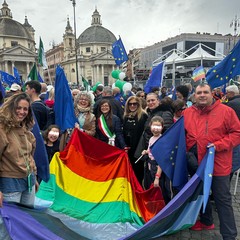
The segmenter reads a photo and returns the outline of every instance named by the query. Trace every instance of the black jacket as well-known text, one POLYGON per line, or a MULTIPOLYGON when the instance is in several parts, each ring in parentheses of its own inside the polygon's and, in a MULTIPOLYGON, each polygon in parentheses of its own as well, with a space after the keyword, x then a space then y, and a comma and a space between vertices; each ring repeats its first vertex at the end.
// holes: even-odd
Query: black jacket
MULTIPOLYGON (((115 146, 121 149, 124 149, 126 146, 123 135, 122 129, 122 125, 119 118, 115 115, 113 115, 112 120, 112 127, 111 132, 115 134, 116 135, 115 140, 115 146)), ((107 143, 108 143, 109 138, 105 136, 101 131, 98 124, 98 120, 97 118, 96 131, 96 138, 107 143)))
POLYGON ((233 109, 236 113, 240 121, 240 95, 238 95, 234 96, 232 99, 231 97, 227 103, 225 103, 225 104, 233 109))
POLYGON ((125 117, 123 121, 123 133, 126 144, 130 148, 128 152, 129 158, 132 159, 133 159, 134 154, 138 145, 139 140, 144 130, 145 123, 148 117, 149 116, 145 113, 144 112, 139 120, 138 119, 136 115, 134 118, 131 118, 125 117))

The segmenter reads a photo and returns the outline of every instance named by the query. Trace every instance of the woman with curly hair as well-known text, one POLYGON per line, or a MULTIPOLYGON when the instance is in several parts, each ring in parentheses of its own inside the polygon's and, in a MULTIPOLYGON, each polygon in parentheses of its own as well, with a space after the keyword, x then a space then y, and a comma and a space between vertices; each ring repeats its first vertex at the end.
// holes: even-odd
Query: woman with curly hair
POLYGON ((94 136, 96 131, 96 119, 93 113, 92 112, 92 99, 90 94, 86 92, 81 92, 75 97, 74 102, 74 107, 75 115, 78 121, 75 127, 79 128, 81 131, 85 132, 89 135, 94 136))
POLYGON ((30 206, 34 205, 35 190, 37 190, 38 186, 36 179, 37 170, 33 156, 36 145, 36 141, 34 136, 30 130, 34 123, 32 112, 30 105, 30 97, 25 93, 19 93, 8 98, 4 103, 0 109, 0 190, 3 194, 3 197, 5 201, 15 202, 30 206))
MULTIPOLYGON (((96 118, 94 114, 92 112, 92 100, 91 95, 87 92, 79 92, 74 98, 74 110, 77 122, 75 124, 75 128, 77 128, 81 131, 91 136, 94 136, 96 132, 96 118)), ((68 130, 64 132, 61 136, 60 141, 60 152, 64 149, 68 142, 73 131, 73 129, 68 129, 68 130)))

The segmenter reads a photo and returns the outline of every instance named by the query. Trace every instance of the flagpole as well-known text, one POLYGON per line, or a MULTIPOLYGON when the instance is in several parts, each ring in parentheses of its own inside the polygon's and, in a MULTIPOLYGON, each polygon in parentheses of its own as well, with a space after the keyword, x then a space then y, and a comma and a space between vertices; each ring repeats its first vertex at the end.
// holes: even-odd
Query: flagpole
POLYGON ((75 53, 76 69, 76 77, 77 85, 79 88, 79 84, 78 71, 78 65, 77 50, 77 44, 76 29, 76 12, 75 14, 76 10, 75 12, 76 5, 76 1, 74 0, 69 0, 72 1, 74 16, 74 28, 75 44, 75 53))
POLYGON ((54 85, 52 83, 51 76, 49 70, 49 68, 47 68, 48 75, 49 79, 51 85, 54 85))
POLYGON ((172 77, 172 85, 175 86, 175 60, 173 60, 173 64, 172 77))

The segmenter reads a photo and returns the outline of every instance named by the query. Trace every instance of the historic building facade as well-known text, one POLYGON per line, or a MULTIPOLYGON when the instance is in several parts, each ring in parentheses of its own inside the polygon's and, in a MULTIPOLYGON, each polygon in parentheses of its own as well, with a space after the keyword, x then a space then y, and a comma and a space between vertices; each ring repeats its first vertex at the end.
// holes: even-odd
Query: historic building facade
POLYGON ((23 80, 26 80, 27 76, 36 60, 37 56, 35 46, 35 31, 32 26, 28 22, 27 16, 25 18, 25 22, 22 24, 14 20, 13 19, 11 11, 7 4, 6 0, 4 1, 0 10, 0 70, 7 72, 13 75, 13 69, 14 65, 17 68, 20 75, 23 80))
POLYGON ((79 83, 82 84, 81 78, 83 77, 88 80, 91 85, 93 85, 97 82, 101 82, 105 85, 111 85, 115 80, 111 77, 111 73, 116 67, 115 61, 112 55, 112 45, 116 40, 116 38, 112 32, 102 26, 101 17, 97 9, 93 12, 91 26, 84 31, 80 35, 77 39, 77 42, 75 46, 75 36, 72 29, 68 18, 67 24, 63 38, 64 54, 64 58, 61 64, 64 68, 68 81, 73 84, 76 83, 77 76, 76 73, 76 49, 77 51, 77 59, 78 73, 79 83))
POLYGON ((57 45, 53 44, 52 47, 53 48, 49 50, 45 53, 46 59, 48 66, 48 70, 45 70, 43 75, 44 77, 45 82, 48 84, 53 84, 55 81, 55 77, 56 73, 55 72, 57 65, 62 63, 64 59, 64 49, 63 42, 57 45))

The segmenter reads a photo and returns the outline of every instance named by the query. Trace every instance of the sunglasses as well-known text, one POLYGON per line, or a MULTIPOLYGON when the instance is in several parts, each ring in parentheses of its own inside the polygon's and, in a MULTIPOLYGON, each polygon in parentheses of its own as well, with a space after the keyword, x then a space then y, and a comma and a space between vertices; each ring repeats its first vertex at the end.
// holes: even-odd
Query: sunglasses
POLYGON ((131 106, 137 106, 139 104, 137 102, 131 103, 129 101, 128 105, 131 106))

